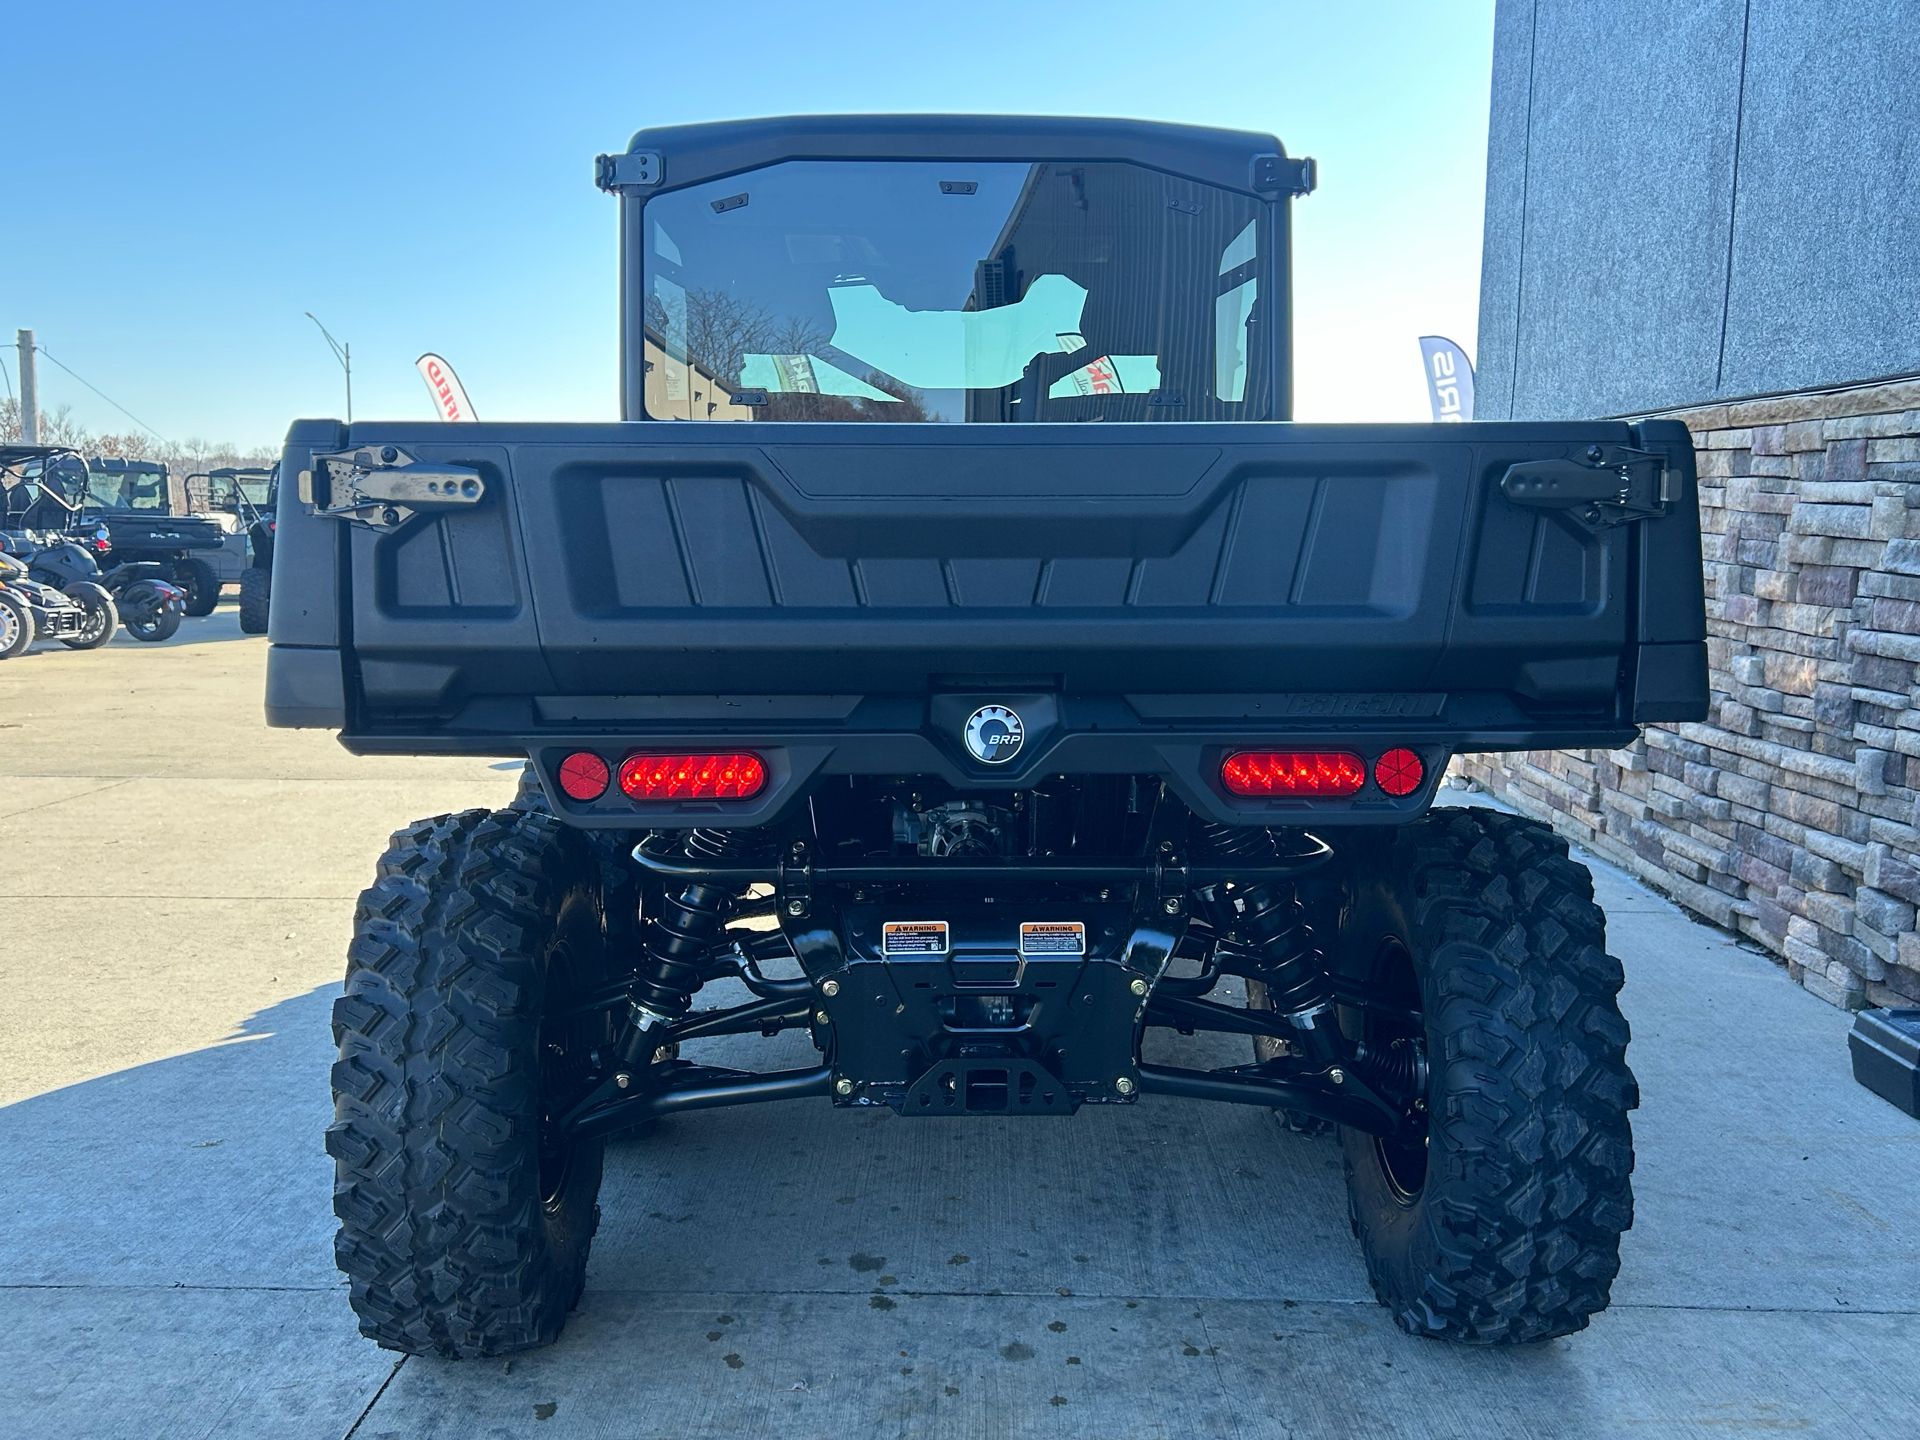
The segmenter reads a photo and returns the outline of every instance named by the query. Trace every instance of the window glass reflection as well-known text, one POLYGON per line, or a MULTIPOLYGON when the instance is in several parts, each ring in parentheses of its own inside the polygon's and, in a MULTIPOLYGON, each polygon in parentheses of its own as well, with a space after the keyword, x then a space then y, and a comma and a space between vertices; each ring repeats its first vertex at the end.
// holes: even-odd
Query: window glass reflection
POLYGON ((790 162, 661 195, 648 202, 643 221, 644 403, 651 418, 701 420, 1039 421, 1266 418, 1270 385, 1253 335, 1265 321, 1258 282, 1260 201, 1123 163, 790 162))

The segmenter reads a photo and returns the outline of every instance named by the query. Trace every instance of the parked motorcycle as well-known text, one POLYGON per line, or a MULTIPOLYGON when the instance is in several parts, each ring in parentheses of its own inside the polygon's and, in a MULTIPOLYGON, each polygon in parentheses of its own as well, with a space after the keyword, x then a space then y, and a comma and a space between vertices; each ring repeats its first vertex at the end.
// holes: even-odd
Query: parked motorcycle
POLYGON ((109 546, 103 529, 93 534, 90 547, 68 537, 47 537, 47 542, 29 558, 33 577, 72 593, 83 586, 104 590, 129 633, 140 641, 157 642, 170 638, 179 628, 187 600, 187 591, 160 578, 167 570, 162 562, 145 561, 121 563, 101 568, 109 546))
POLYGON ((35 619, 27 603, 22 597, 7 589, 4 580, 4 567, 0 565, 0 660, 12 658, 30 646, 35 636, 35 619))
POLYGON ((77 581, 66 586, 32 574, 30 560, 15 553, 17 537, 0 537, 0 660, 21 654, 37 640, 56 639, 73 649, 93 649, 109 641, 120 623, 111 593, 96 582, 77 581))

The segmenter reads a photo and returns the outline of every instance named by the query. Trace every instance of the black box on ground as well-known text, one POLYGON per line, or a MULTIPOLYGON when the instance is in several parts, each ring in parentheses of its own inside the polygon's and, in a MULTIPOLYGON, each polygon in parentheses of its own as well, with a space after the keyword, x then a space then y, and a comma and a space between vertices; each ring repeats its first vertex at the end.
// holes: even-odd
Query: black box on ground
POLYGON ((1920 1009, 1881 1009, 1861 1012, 1849 1037, 1854 1075, 1857 1081, 1910 1115, 1920 1119, 1920 1009))

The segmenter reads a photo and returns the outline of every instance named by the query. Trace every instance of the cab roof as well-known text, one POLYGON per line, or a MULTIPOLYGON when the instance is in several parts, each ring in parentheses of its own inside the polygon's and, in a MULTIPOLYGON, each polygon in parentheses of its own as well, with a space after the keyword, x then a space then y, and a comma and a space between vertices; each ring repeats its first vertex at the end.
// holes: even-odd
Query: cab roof
POLYGON ((1279 140, 1270 134, 1134 119, 1031 116, 906 114, 786 116, 647 128, 634 133, 626 156, 655 158, 654 166, 622 166, 613 189, 659 193, 786 160, 813 159, 1131 162, 1248 193, 1304 193, 1311 188, 1311 161, 1289 161, 1279 140))

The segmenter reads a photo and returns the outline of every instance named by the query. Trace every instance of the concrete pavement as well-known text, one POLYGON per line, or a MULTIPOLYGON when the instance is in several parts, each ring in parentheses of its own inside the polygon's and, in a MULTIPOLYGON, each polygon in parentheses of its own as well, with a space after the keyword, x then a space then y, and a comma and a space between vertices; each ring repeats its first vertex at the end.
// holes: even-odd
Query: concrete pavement
MULTIPOLYGON (((0 669, 0 927, 10 983, 0 1022, 0 1433, 40 1436, 1102 1436, 1883 1435, 1920 1425, 1920 1126, 1850 1081, 1843 1015, 1607 866, 1595 866, 1634 1031, 1638 1214, 1611 1309, 1582 1335, 1521 1351, 1468 1351, 1403 1337, 1372 1299, 1347 1225, 1336 1143, 1287 1133, 1263 1113, 1152 1097, 1127 1110, 1052 1120, 915 1123, 800 1102, 682 1117, 611 1151, 588 1293, 558 1345, 509 1363, 403 1362, 358 1337, 331 1256, 327 1017, 354 897, 389 831, 419 814, 508 800, 515 772, 480 761, 354 759, 325 735, 259 727, 261 641, 241 637, 226 607, 157 648, 124 641, 89 655, 42 647, 0 669)), ((705 1042, 707 1055, 761 1065, 813 1054, 794 1037, 705 1042)), ((1167 1056, 1241 1058, 1234 1042, 1167 1040, 1167 1056)))

